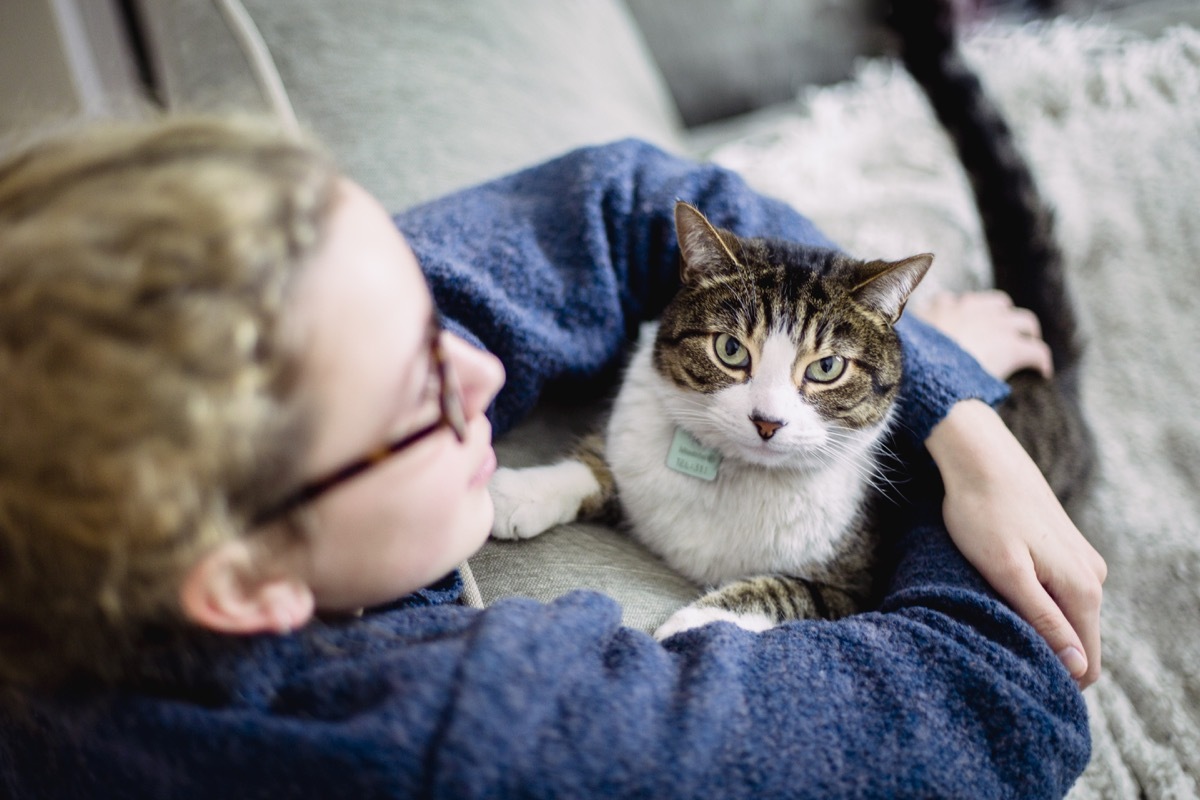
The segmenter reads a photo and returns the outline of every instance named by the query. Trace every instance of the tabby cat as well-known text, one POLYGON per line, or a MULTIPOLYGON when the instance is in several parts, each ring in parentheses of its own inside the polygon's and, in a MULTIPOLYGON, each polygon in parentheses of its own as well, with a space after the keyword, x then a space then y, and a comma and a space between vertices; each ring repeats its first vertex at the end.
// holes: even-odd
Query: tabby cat
MULTIPOLYGON (((900 376, 900 347, 892 327, 933 259, 926 253, 896 262, 862 261, 831 251, 771 240, 742 238, 712 227, 699 211, 681 202, 675 210, 683 286, 657 323, 645 327, 615 403, 605 438, 593 437, 569 460, 549 467, 499 471, 493 481, 497 538, 526 538, 564 521, 604 513, 618 506, 633 535, 680 572, 715 589, 677 613, 655 634, 661 637, 717 618, 760 630, 791 618, 842 617, 871 603, 878 525, 871 521, 881 469, 880 446, 891 418, 900 376)), ((958 52, 954 39, 952 1, 907 0, 893 5, 892 22, 901 37, 905 62, 956 142, 983 219, 997 286, 1037 314, 1056 363, 1056 378, 1048 381, 1031 372, 1016 375, 1002 414, 1067 506, 1089 480, 1092 449, 1076 396, 1080 350, 1051 218, 1007 126, 958 52)))
POLYGON ((901 374, 901 350, 893 325, 934 258, 926 253, 895 262, 856 260, 836 251, 775 240, 743 238, 713 227, 700 211, 681 201, 675 211, 682 286, 656 323, 645 325, 613 408, 603 443, 593 438, 577 457, 552 467, 498 471, 491 486, 498 511, 493 536, 524 539, 558 523, 600 511, 616 496, 632 534, 679 572, 709 587, 763 573, 779 576, 732 584, 706 600, 705 618, 739 616, 744 626, 765 627, 783 618, 845 615, 863 606, 871 593, 874 526, 867 519, 868 502, 879 468, 877 450, 892 417, 901 374))

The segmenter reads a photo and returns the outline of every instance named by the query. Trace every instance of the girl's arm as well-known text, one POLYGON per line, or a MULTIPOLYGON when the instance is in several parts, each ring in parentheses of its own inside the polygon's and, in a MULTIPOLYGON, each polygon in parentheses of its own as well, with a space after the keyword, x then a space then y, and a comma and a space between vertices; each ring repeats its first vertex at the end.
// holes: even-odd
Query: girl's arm
POLYGON ((1035 464, 994 410, 980 401, 965 401, 955 405, 925 441, 946 485, 942 517, 957 547, 1014 609, 1031 623, 1082 687, 1098 679, 1101 666, 1099 615, 1106 564, 1066 514, 1035 464))
MULTIPOLYGON (((405 212, 396 219, 428 277, 436 301, 451 328, 502 358, 509 378, 490 415, 499 434, 529 414, 545 387, 566 381, 589 381, 611 373, 640 322, 656 315, 678 288, 678 250, 674 232, 673 203, 682 198, 700 207, 713 223, 742 235, 779 237, 820 246, 832 246, 808 220, 785 204, 753 192, 738 175, 718 167, 677 158, 644 143, 629 141, 575 151, 546 163, 405 212)), ((1061 524, 1062 511, 1052 496, 1014 494, 1037 482, 1036 468, 1009 455, 1006 469, 988 469, 989 448, 1002 445, 984 423, 977 439, 971 426, 950 426, 928 443, 947 478, 947 519, 956 542, 975 564, 1067 659, 1073 646, 1087 652, 1088 671, 1076 675, 1088 683, 1099 668, 1098 607, 1095 602, 1103 575, 1079 545, 1078 531, 1061 524), (1026 556, 1002 574, 990 558, 994 551, 1021 552, 1026 556), (979 518, 1019 504, 1024 504, 1029 514, 979 518), (1069 620, 1077 636, 1071 637, 1063 620, 1069 620), (1059 605, 1047 606, 1047 590, 1059 605)), ((906 359, 898 423, 915 443, 924 443, 961 400, 1000 401, 1008 388, 938 331, 907 315, 898 324, 906 359)))
POLYGON ((482 611, 452 604, 388 609, 288 636, 245 637, 167 654, 167 662, 149 675, 176 674, 163 693, 106 697, 101 714, 90 695, 64 695, 19 714, 0 715, 0 762, 19 796, 80 797, 102 784, 123 797, 188 776, 187 797, 224 797, 233 782, 255 795, 464 798, 549 797, 759 798, 974 797, 1061 798, 1084 769, 1090 753, 1086 704, 1074 684, 1036 633, 987 589, 942 530, 935 503, 898 508, 897 570, 879 611, 830 622, 798 620, 758 634, 721 622, 684 632, 661 645, 645 633, 621 626, 621 608, 603 595, 577 591, 546 605, 522 598, 502 600, 482 611), (181 698, 203 697, 202 708, 181 698))
MULTIPOLYGON (((1101 659, 1099 609, 1107 568, 1103 559, 1075 527, 1058 502, 1037 467, 994 410, 982 403, 964 400, 954 406, 927 436, 926 445, 937 464, 946 488, 943 516, 956 545, 988 580, 1037 629, 1082 687, 1098 679, 1101 659)), ((1054 372, 1049 348, 1040 336, 1040 326, 1034 313, 1014 307, 1010 296, 998 291, 958 295, 939 295, 918 312, 920 317, 946 333, 992 375, 1005 379, 1021 369, 1033 369, 1048 377, 1054 372)))
POLYGON ((509 377, 491 413, 496 432, 501 434, 529 413, 544 389, 561 381, 589 381, 612 373, 641 322, 656 317, 679 287, 678 249, 674 229, 675 200, 693 200, 715 224, 748 235, 775 236, 832 248, 809 221, 781 202, 753 193, 738 175, 718 167, 677 158, 644 143, 631 141, 577 150, 559 158, 403 212, 394 219, 417 256, 448 327, 502 358, 509 377))
MULTIPOLYGON (((438 307, 451 328, 499 356, 509 376, 491 414, 497 433, 503 433, 529 413, 548 384, 600 378, 616 366, 642 321, 656 317, 679 288, 679 259, 674 227, 674 203, 681 198, 698 206, 714 224, 744 236, 775 237, 822 247, 834 247, 810 221, 785 204, 752 191, 738 175, 714 165, 682 160, 639 141, 576 150, 559 158, 404 212, 395 218, 427 276, 438 307)), ((899 324, 905 359, 899 414, 902 431, 919 444, 956 401, 973 397, 995 403, 1007 395, 1007 386, 934 329, 906 315, 899 324)))

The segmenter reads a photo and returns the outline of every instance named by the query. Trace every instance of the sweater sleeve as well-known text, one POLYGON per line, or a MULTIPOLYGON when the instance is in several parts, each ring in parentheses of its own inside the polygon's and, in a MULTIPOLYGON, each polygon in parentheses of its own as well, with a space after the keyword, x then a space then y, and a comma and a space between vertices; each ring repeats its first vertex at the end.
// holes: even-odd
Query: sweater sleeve
POLYGON ((1070 677, 1038 635, 991 594, 954 548, 933 514, 907 525, 896 574, 880 610, 833 622, 795 621, 757 635, 723 622, 681 633, 664 644, 620 624, 620 608, 602 595, 578 591, 546 606, 517 597, 481 611, 454 605, 390 609, 297 635, 222 639, 217 655, 194 649, 172 654, 170 671, 156 670, 148 689, 92 699, 68 693, 34 705, 22 715, 0 715, 0 772, 14 796, 31 797, 132 796, 218 797, 235 784, 246 797, 591 798, 609 797, 712 798, 1062 797, 1086 766, 1090 753, 1086 705, 1070 677))
POLYGON ((835 622, 797 621, 758 635, 722 622, 681 634, 660 647, 644 634, 618 627, 619 610, 592 594, 574 594, 546 608, 520 600, 504 603, 474 621, 466 664, 458 664, 455 708, 446 728, 436 775, 427 776, 443 796, 667 797, 1062 797, 1083 769, 1090 753, 1085 704, 1073 682, 1034 632, 986 591, 935 523, 912 527, 901 575, 880 611, 835 622), (470 764, 501 763, 493 771, 471 772, 470 764))
MULTIPOLYGON (((678 288, 678 255, 673 213, 677 198, 694 203, 717 225, 745 236, 784 238, 821 247, 833 246, 808 220, 787 205, 752 191, 738 175, 715 165, 682 160, 641 142, 631 140, 573 151, 557 159, 406 211, 395 218, 427 276, 434 297, 450 329, 499 356, 506 366, 508 379, 490 414, 498 434, 522 420, 546 388, 571 387, 609 375, 641 322, 657 315, 678 288)), ((950 341, 917 322, 903 321, 900 328, 906 362, 899 424, 920 442, 957 400, 976 396, 993 402, 1005 390, 950 341)))

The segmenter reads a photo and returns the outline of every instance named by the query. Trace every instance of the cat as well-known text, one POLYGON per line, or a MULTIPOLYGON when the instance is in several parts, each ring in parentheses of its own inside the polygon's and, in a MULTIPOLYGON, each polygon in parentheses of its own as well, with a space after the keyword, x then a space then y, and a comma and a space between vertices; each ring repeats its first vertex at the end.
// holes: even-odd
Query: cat
MULTIPOLYGON (((714 229, 698 211, 682 203, 676 213, 684 289, 657 323, 645 328, 610 418, 607 440, 590 436, 572 458, 558 465, 498 473, 493 483, 499 538, 523 538, 579 516, 624 514, 633 535, 697 583, 718 587, 676 613, 654 633, 660 638, 720 618, 757 631, 794 618, 838 618, 870 606, 874 594, 880 445, 887 430, 899 376, 898 348, 891 327, 933 258, 927 254, 894 263, 859 262, 834 252, 739 237, 714 229), (760 400, 738 376, 754 368, 770 370, 770 379, 760 380, 794 401, 760 400), (803 445, 794 438, 803 430, 815 438, 803 445), (828 336, 851 351, 830 350, 828 336), (794 354, 804 372, 788 370, 794 354), (871 352, 871 362, 845 356, 871 352)), ((1012 394, 1000 413, 1033 458, 1068 511, 1086 492, 1093 467, 1093 446, 1077 396, 1082 349, 1049 210, 1002 116, 958 51, 952 0, 908 0, 893 4, 889 21, 900 36, 902 57, 952 138, 972 184, 993 265, 995 285, 1038 316, 1057 371, 1049 381, 1030 370, 1011 377, 1012 394)))
POLYGON ((879 469, 878 450, 892 420, 901 374, 900 344, 893 326, 934 259, 926 253, 894 262, 857 260, 837 251, 776 240, 740 237, 715 227, 695 207, 680 201, 674 210, 681 265, 681 288, 656 322, 645 325, 612 409, 604 441, 592 437, 576 456, 551 467, 499 471, 492 481, 496 538, 528 538, 558 523, 599 513, 617 501, 632 534, 676 570, 706 587, 771 572, 736 592, 780 600, 773 608, 727 601, 702 613, 703 618, 736 618, 745 626, 766 627, 782 618, 842 616, 862 607, 873 593, 874 526, 867 517, 879 469))

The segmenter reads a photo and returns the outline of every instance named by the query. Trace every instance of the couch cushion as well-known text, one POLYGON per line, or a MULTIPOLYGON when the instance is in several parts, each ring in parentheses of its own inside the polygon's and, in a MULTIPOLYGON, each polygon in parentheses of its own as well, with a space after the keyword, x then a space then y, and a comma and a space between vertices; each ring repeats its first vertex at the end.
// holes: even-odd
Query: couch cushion
MULTIPOLYGON (((392 211, 557 154, 573 147, 632 135, 678 149, 679 125, 672 100, 621 0, 492 0, 477 2, 363 0, 347 5, 318 0, 243 0, 267 46, 300 121, 330 146, 348 172, 392 211)), ((247 60, 233 42, 231 30, 211 4, 165 0, 142 5, 152 49, 172 109, 264 108, 247 60)))

